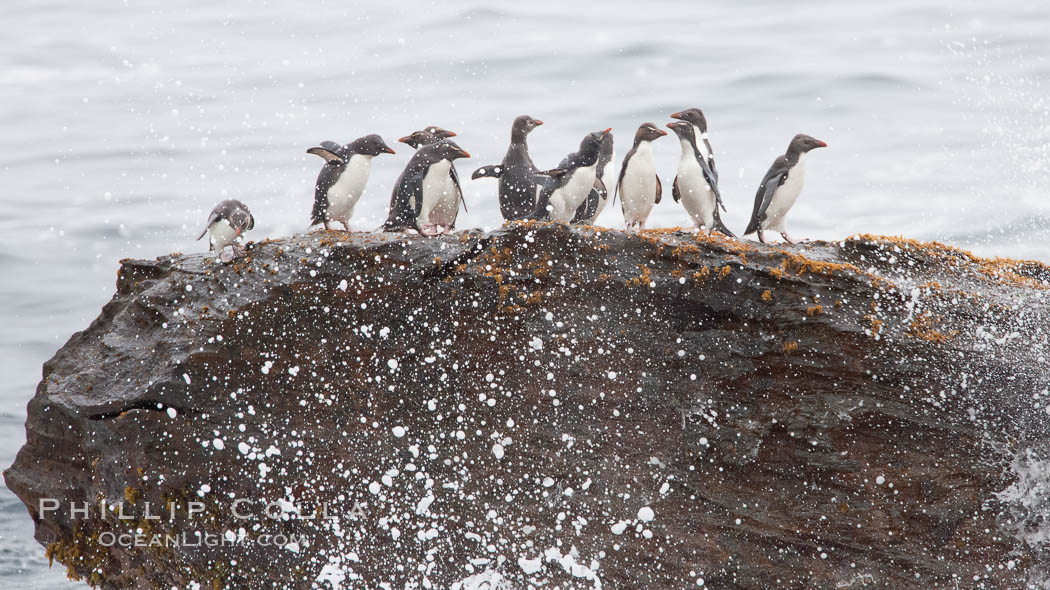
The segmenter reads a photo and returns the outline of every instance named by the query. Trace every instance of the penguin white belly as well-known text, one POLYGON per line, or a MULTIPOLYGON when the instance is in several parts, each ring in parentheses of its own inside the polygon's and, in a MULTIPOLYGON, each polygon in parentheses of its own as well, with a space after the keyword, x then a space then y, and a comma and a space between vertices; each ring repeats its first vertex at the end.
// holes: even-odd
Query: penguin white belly
POLYGON ((679 163, 677 179, 682 204, 696 225, 709 229, 713 227, 715 210, 717 206, 715 195, 705 177, 703 171, 695 157, 691 151, 683 155, 679 163))
POLYGON ((441 226, 446 229, 454 225, 457 217, 461 198, 461 193, 452 179, 451 174, 446 175, 446 184, 438 201, 432 210, 428 218, 430 223, 441 226))
POLYGON ((586 167, 581 167, 574 170, 565 184, 553 191, 549 199, 551 207, 550 216, 551 220, 568 223, 572 221, 576 211, 587 197, 593 187, 596 176, 596 164, 586 167))
POLYGON ((211 245, 214 250, 220 252, 226 247, 237 242, 239 239, 240 235, 231 225, 226 219, 220 219, 208 227, 208 234, 211 245))
POLYGON ((621 183, 621 202, 625 221, 628 225, 635 224, 644 224, 655 204, 656 194, 656 173, 651 146, 646 142, 639 146, 635 153, 626 164, 621 183))
POLYGON ((803 154, 795 165, 789 171, 784 183, 776 189, 766 210, 765 217, 761 224, 761 228, 779 232, 784 232, 784 221, 787 213, 799 197, 803 187, 805 172, 805 159, 803 154))
POLYGON ((371 156, 354 154, 350 159, 345 169, 336 182, 328 189, 327 196, 329 202, 328 217, 332 220, 348 223, 353 213, 353 209, 363 193, 369 175, 371 156))
POLYGON ((424 225, 430 222, 430 215, 438 204, 448 191, 451 160, 442 160, 431 165, 425 174, 422 183, 422 202, 419 215, 416 220, 417 228, 422 230, 424 225))

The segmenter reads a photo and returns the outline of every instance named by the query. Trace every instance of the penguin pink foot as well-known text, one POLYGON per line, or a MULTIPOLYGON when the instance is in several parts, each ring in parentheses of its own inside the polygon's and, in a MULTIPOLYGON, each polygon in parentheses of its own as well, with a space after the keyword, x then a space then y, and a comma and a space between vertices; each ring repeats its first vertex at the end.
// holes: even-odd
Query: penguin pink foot
POLYGON ((234 245, 229 247, 223 248, 219 255, 218 260, 223 263, 229 263, 246 255, 246 251, 244 248, 234 245))

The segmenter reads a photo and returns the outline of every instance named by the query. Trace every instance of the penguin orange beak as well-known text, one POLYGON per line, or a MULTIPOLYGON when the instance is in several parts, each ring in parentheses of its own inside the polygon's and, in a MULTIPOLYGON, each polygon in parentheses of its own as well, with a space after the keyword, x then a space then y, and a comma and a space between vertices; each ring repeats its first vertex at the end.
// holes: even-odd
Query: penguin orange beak
POLYGON ((677 119, 681 119, 682 117, 682 112, 675 112, 670 115, 671 118, 677 119))
POLYGON ((448 137, 456 137, 457 135, 455 132, 447 130, 445 130, 445 134, 446 133, 448 137))
POLYGON ((411 139, 411 135, 409 136, 405 136, 398 139, 397 141, 403 143, 409 143, 410 139, 411 139))
POLYGON ((534 125, 539 126, 544 124, 542 120, 533 120, 534 124, 534 125))
POLYGON ((470 158, 471 157, 469 153, 466 151, 461 149, 459 152, 461 156, 462 157, 466 158, 470 158))
POLYGON ((669 134, 665 131, 657 129, 657 133, 658 132, 660 136, 665 136, 669 134))
POLYGON ((826 142, 818 140, 815 145, 822 148, 825 147, 829 146, 828 145, 826 142))
POLYGON ((385 146, 383 150, 384 153, 394 154, 396 153, 393 149, 388 146, 385 146))
POLYGON ((611 127, 603 131, 603 134, 607 134, 611 132, 611 127))

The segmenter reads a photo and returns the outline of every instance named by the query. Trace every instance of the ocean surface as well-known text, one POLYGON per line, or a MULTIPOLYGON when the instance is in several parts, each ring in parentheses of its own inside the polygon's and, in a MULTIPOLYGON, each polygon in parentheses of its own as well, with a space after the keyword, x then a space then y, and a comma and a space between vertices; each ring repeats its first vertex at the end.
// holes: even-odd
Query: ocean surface
MULTIPOLYGON (((320 160, 304 151, 324 139, 346 142, 366 133, 380 133, 399 153, 377 158, 353 226, 373 230, 385 217, 391 186, 412 151, 395 139, 430 123, 452 129, 473 158, 458 163, 470 212, 460 216, 459 227, 499 227, 495 180, 468 180, 474 167, 501 161, 514 116, 527 113, 546 122, 529 137, 537 165, 552 168, 587 132, 612 126, 620 162, 640 122, 666 123, 670 112, 699 105, 708 118, 731 229, 746 225, 757 182, 795 133, 806 132, 831 146, 810 155, 806 188, 787 221, 795 238, 835 239, 866 232, 945 241, 983 254, 1050 260, 1050 35, 1050 4, 1024 1, 891 0, 861 3, 755 0, 740 2, 331 2, 62 2, 51 0, 4 0, 0 43, 0 159, 0 466, 9 467, 24 439, 25 408, 40 378, 40 366, 76 331, 86 327, 113 292, 118 259, 207 249, 194 240, 213 204, 224 198, 241 198, 256 216, 253 240, 305 231, 320 160)), ((50 569, 25 509, 10 491, 0 486, 0 588, 82 588, 66 580, 62 566, 50 569)), ((680 148, 668 137, 654 144, 660 173, 669 191, 680 148)), ((667 197, 651 216, 649 227, 685 225, 688 217, 667 197)), ((623 227, 618 208, 607 208, 598 224, 623 227)))

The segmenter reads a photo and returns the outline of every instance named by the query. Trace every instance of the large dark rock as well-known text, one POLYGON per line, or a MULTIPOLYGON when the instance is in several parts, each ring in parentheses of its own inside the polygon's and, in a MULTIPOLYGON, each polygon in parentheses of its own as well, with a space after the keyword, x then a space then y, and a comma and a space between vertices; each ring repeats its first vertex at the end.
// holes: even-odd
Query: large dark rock
POLYGON ((635 234, 559 225, 519 224, 488 234, 470 232, 431 240, 386 234, 317 233, 252 245, 250 259, 224 266, 201 254, 123 261, 114 298, 86 331, 77 334, 49 361, 28 413, 27 442, 5 476, 36 522, 36 537, 73 575, 105 588, 233 587, 355 587, 567 588, 1021 588, 1045 581, 1048 496, 1048 268, 1036 263, 979 259, 949 248, 875 236, 783 248, 664 230, 635 234), (333 519, 268 519, 263 506, 277 500, 309 512, 321 505, 333 519), (165 546, 166 535, 227 534, 242 542, 224 546, 165 546), (136 531, 155 546, 110 546, 113 533, 136 531), (264 534, 305 535, 289 548, 264 545, 264 534), (102 502, 121 508, 128 520, 99 515, 102 502), (61 508, 41 514, 41 497, 61 500, 61 508), (69 511, 87 502, 89 515, 69 511))

